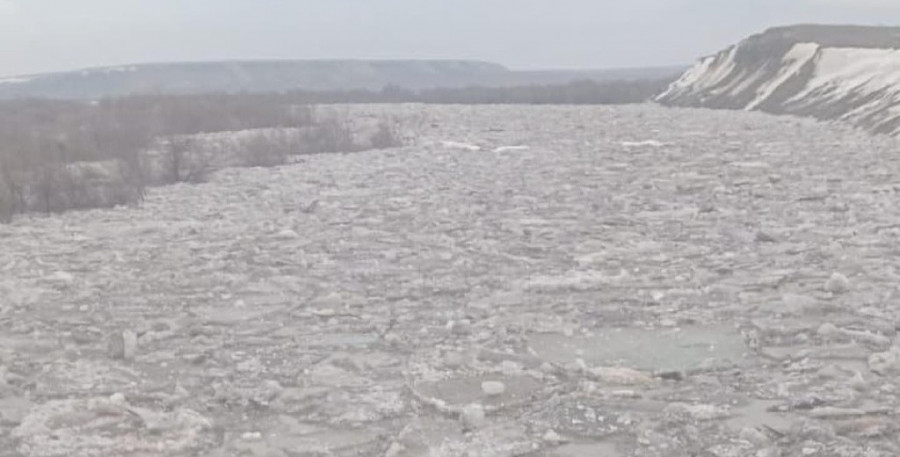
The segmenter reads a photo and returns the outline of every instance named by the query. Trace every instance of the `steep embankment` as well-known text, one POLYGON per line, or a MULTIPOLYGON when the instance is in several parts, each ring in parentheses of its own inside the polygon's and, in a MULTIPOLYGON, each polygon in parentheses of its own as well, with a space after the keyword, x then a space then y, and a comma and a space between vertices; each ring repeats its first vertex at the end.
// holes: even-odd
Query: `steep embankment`
POLYGON ((900 134, 900 28, 877 27, 804 25, 775 28, 749 38, 717 54, 700 60, 656 99, 664 105, 729 109, 758 110, 774 113, 802 115, 831 120, 841 120, 877 133, 900 134))

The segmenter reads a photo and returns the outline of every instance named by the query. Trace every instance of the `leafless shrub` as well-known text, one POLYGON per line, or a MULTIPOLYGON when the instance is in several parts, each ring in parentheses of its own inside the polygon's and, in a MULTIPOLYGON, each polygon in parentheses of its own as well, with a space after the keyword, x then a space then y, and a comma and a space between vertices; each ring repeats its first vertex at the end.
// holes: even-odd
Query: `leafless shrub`
POLYGON ((302 148, 301 153, 308 154, 343 152, 354 152, 358 149, 353 130, 346 120, 334 118, 327 118, 317 122, 314 126, 308 129, 302 139, 302 148))
POLYGON ((12 218, 16 211, 14 196, 10 192, 7 185, 0 175, 0 223, 5 223, 11 221, 12 218))
POLYGON ((47 213, 58 212, 66 208, 62 199, 66 198, 64 181, 65 177, 63 165, 56 163, 48 162, 42 164, 36 171, 32 178, 32 182, 34 182, 34 187, 31 193, 35 198, 35 204, 38 210, 47 213))
POLYGON ((169 137, 163 143, 163 154, 162 158, 164 170, 163 182, 167 184, 184 182, 193 183, 205 182, 214 168, 213 158, 209 151, 197 146, 193 139, 186 137, 169 137))
POLYGON ((128 174, 127 165, 119 161, 112 160, 100 162, 81 162, 70 164, 48 163, 27 172, 12 174, 14 181, 23 183, 10 185, 8 179, 0 179, 0 212, 4 213, 3 219, 9 220, 14 214, 31 211, 50 213, 62 212, 73 209, 83 209, 107 207, 130 203, 139 200, 141 189, 136 187, 128 174))
POLYGON ((120 159, 120 163, 123 182, 130 190, 129 195, 133 195, 133 200, 125 203, 134 203, 143 201, 149 181, 147 166, 144 160, 140 150, 131 150, 120 159))
POLYGON ((20 170, 13 165, 13 161, 6 157, 0 157, 0 222, 7 222, 11 220, 14 215, 21 212, 26 205, 25 194, 26 196, 25 183, 20 170))
POLYGON ((406 129, 395 129, 395 133, 400 133, 399 140, 402 144, 400 145, 413 144, 418 144, 431 122, 424 111, 420 111, 415 114, 409 116, 401 122, 397 123, 403 125, 406 129))
POLYGON ((103 207, 110 207, 127 204, 142 199, 143 187, 135 185, 134 177, 130 173, 129 167, 125 162, 117 160, 98 162, 82 162, 66 165, 64 180, 64 190, 67 196, 64 209, 83 209, 103 207))
POLYGON ((300 127, 312 125, 316 124, 315 111, 314 105, 309 104, 293 104, 288 107, 289 117, 289 125, 292 127, 300 127))
POLYGON ((238 146, 240 161, 243 166, 260 167, 270 167, 285 164, 290 156, 297 153, 300 149, 300 139, 295 131, 280 130, 263 132, 257 134, 244 141, 238 146))
POLYGON ((0 220, 8 220, 15 214, 30 211, 56 212, 72 209, 110 206, 141 201, 147 185, 205 181, 214 170, 227 166, 271 166, 283 164, 293 155, 314 153, 351 152, 372 148, 396 147, 404 142, 395 123, 384 121, 371 131, 364 131, 346 115, 319 117, 312 106, 287 94, 209 94, 174 96, 142 96, 92 101, 17 100, 0 102, 0 220), (257 135, 206 141, 204 135, 219 132, 253 132, 258 130, 257 135))
POLYGON ((400 134, 394 124, 383 120, 377 125, 375 132, 369 140, 369 144, 372 149, 386 149, 399 147, 403 145, 403 142, 400 134))

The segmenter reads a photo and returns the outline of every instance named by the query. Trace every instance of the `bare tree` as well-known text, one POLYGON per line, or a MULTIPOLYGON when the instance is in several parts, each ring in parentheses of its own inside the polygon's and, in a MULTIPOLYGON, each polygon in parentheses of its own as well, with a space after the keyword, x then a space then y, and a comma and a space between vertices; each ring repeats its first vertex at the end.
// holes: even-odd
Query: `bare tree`
MULTIPOLYGON (((7 220, 14 214, 29 211, 50 212, 140 202, 148 184, 203 181, 218 167, 236 165, 271 166, 285 163, 290 155, 323 152, 351 152, 373 147, 392 147, 402 143, 393 124, 385 122, 371 136, 359 135, 359 127, 350 123, 346 114, 319 119, 310 104, 291 94, 207 94, 203 95, 149 95, 90 101, 36 100, 13 100, 0 102, 0 220, 7 220), (198 138, 198 134, 239 130, 260 130, 259 134, 238 142, 239 150, 211 146, 198 138)), ((375 100, 379 97, 401 98, 410 95, 402 91, 386 91, 382 94, 356 91, 347 96, 375 100)))
POLYGON ((166 172, 166 179, 168 183, 188 182, 193 183, 204 182, 213 169, 212 161, 208 154, 203 153, 192 138, 181 136, 174 136, 166 139, 163 159, 166 172))

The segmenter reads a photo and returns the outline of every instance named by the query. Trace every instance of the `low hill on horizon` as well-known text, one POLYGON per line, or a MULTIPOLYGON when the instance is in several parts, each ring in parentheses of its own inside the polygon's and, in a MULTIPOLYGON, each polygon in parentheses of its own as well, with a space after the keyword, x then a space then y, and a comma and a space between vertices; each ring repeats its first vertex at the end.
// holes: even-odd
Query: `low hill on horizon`
POLYGON ((671 67, 599 70, 543 70, 515 71, 496 63, 461 60, 272 60, 268 61, 242 61, 159 63, 94 68, 75 71, 0 78, 0 99, 37 98, 83 99, 138 94, 191 94, 217 92, 281 92, 293 90, 321 91, 378 90, 391 85, 413 90, 475 86, 501 86, 539 84, 565 84, 576 80, 653 79, 677 76, 684 68, 671 67))

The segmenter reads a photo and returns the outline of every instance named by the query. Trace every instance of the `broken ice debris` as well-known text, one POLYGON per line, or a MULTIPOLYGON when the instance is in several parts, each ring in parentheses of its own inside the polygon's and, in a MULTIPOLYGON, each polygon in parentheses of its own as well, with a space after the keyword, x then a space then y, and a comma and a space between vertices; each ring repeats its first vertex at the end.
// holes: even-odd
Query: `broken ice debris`
POLYGON ((496 381, 485 381, 481 384, 483 395, 490 397, 494 397, 502 395, 506 390, 506 386, 502 382, 496 381))
POLYGON ((486 417, 484 409, 482 405, 475 403, 466 406, 463 410, 460 418, 464 426, 468 429, 476 429, 484 427, 486 424, 486 417))
POLYGON ((845 275, 836 272, 832 274, 830 278, 825 282, 824 288, 825 290, 834 294, 842 294, 848 292, 850 286, 849 279, 845 275))

